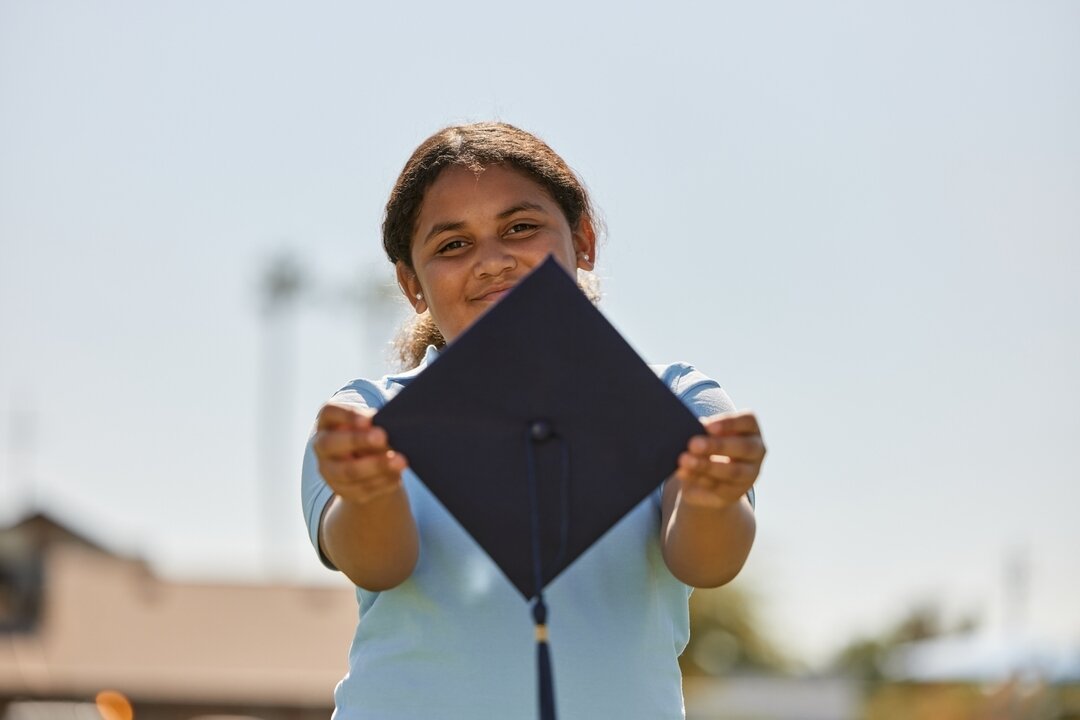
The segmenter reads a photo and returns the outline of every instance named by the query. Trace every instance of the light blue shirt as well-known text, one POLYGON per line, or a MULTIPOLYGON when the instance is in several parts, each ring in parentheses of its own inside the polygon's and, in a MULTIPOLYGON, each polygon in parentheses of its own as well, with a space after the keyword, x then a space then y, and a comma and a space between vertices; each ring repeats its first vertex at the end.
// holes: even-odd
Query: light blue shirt
MULTIPOLYGON (((420 720, 535 719, 537 715, 536 649, 529 607, 503 573, 409 469, 403 479, 420 535, 420 558, 409 580, 383 593, 357 589, 361 617, 350 649, 348 673, 335 690, 335 720, 420 720)), ((557 708, 559 720, 610 718, 652 720, 684 718, 679 657, 689 638, 688 600, 691 589, 671 575, 660 553, 661 496, 659 487, 549 585, 545 593, 557 708)), ((653 366, 659 377, 698 417, 733 410, 733 404, 717 383, 686 364, 653 366)), ((333 395, 333 401, 379 409, 438 356, 430 347, 422 365, 413 370, 372 381, 356 380, 333 395)), ((322 479, 309 441, 303 468, 302 501, 311 541, 318 551, 318 524, 332 492, 322 479)))

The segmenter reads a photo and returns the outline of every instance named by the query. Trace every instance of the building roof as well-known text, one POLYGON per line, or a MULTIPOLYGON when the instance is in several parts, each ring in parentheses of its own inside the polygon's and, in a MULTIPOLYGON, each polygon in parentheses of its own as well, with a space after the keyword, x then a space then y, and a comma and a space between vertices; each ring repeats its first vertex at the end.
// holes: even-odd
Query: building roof
POLYGON ((332 689, 346 671, 348 647, 358 616, 352 586, 324 587, 284 585, 180 583, 158 578, 144 562, 112 554, 73 532, 70 537, 54 533, 51 540, 38 548, 43 557, 44 581, 40 616, 30 631, 9 633, 0 647, 0 696, 87 698, 105 688, 118 690, 134 700, 311 706, 332 706, 332 689))

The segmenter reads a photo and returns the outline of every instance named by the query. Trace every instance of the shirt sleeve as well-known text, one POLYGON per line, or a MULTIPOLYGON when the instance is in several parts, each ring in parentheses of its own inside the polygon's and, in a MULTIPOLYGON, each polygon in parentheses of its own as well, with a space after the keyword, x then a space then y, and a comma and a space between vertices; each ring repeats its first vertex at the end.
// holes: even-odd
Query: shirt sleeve
MULTIPOLYGON (((319 540, 320 527, 323 513, 333 496, 333 492, 321 475, 318 468, 318 462, 313 449, 315 427, 313 427, 307 442, 303 459, 301 483, 302 508, 310 540, 321 562, 330 569, 337 569, 322 551, 319 540)), ((365 381, 357 381, 340 390, 331 397, 330 401, 365 408, 380 408, 383 403, 382 397, 365 381)))
MULTIPOLYGON (((733 401, 717 382, 695 368, 684 363, 675 363, 667 368, 663 379, 678 397, 698 418, 710 416, 718 413, 733 411, 737 409, 733 401)), ((756 507, 756 497, 754 488, 750 488, 747 495, 752 507, 756 507)))

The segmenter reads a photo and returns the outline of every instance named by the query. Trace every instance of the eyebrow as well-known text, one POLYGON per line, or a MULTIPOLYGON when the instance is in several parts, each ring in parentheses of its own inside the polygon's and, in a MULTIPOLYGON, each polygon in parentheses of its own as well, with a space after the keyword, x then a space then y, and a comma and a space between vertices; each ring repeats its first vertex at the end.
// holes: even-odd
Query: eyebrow
POLYGON ((546 209, 539 204, 527 201, 524 201, 500 213, 496 217, 499 219, 504 219, 511 216, 516 213, 527 210, 540 211, 538 212, 546 213, 546 209))
MULTIPOLYGON (((497 214, 496 218, 501 220, 509 217, 519 212, 530 210, 547 214, 547 210, 542 205, 528 201, 523 201, 497 214)), ((458 221, 448 221, 436 223, 428 233, 423 242, 426 243, 436 236, 444 232, 460 230, 465 226, 464 221, 456 220, 458 221)))

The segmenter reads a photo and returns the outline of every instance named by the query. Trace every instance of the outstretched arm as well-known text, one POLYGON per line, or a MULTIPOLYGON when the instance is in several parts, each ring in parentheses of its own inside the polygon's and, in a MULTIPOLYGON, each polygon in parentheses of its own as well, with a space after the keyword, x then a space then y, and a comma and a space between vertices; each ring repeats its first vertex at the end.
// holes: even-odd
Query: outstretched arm
POLYGON ((402 472, 406 466, 405 457, 389 448, 385 431, 371 424, 372 411, 328 402, 320 412, 313 446, 321 475, 335 493, 322 515, 319 530, 319 544, 325 556, 355 584, 368 590, 379 591, 395 587, 409 577, 417 562, 419 543, 417 529, 402 482, 402 472))
POLYGON ((756 525, 753 510, 746 495, 756 480, 766 452, 756 418, 751 411, 739 411, 702 418, 707 434, 691 438, 686 451, 680 456, 677 470, 664 487, 661 533, 662 553, 669 570, 682 582, 695 587, 715 587, 731 581, 744 565, 754 539, 756 525))

